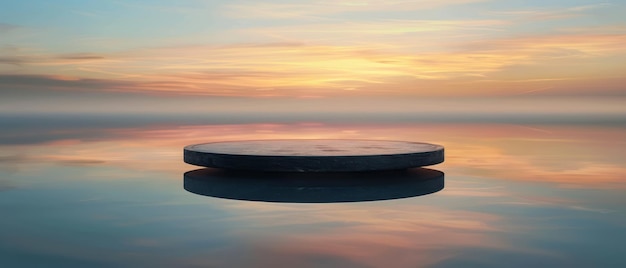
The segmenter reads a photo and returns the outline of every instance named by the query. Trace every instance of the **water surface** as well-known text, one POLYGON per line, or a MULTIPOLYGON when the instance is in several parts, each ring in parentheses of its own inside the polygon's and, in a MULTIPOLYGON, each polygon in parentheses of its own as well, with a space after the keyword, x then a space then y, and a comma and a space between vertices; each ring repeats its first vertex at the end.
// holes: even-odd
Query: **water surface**
POLYGON ((626 145, 624 128, 609 124, 583 124, 425 123, 406 121, 385 121, 349 123, 306 121, 272 122, 187 122, 183 120, 131 121, 119 118, 101 119, 95 123, 85 119, 58 118, 51 124, 49 120, 4 118, 0 142, 0 267, 329 267, 527 267, 531 265, 571 267, 626 267, 626 216, 625 173, 626 145), (399 140, 442 144, 446 149, 446 163, 428 167, 446 174, 440 186, 420 186, 424 193, 362 202, 272 202, 239 200, 192 193, 185 189, 184 173, 199 168, 182 163, 182 147, 190 144, 216 141, 305 138, 399 140))

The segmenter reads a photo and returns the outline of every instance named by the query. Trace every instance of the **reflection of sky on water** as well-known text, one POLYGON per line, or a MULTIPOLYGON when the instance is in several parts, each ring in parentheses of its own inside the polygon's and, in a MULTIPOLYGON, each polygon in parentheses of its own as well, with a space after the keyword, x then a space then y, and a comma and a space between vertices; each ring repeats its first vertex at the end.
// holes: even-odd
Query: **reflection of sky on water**
POLYGON ((593 266, 609 267, 625 265, 622 246, 626 225, 624 189, 624 129, 602 126, 430 124, 339 124, 317 123, 192 125, 153 124, 101 127, 68 125, 62 128, 40 127, 16 143, 16 132, 0 132, 0 214, 9 216, 0 219, 0 266, 12 267, 17 265, 100 266, 256 266, 341 267, 420 266, 443 267, 492 266, 524 267, 531 265, 586 267, 593 266), (446 163, 432 167, 446 173, 445 189, 433 194, 412 198, 370 202, 323 204, 270 203, 229 200, 189 194, 183 190, 181 175, 194 167, 182 163, 182 146, 199 142, 267 138, 367 138, 433 142, 446 146, 446 163))

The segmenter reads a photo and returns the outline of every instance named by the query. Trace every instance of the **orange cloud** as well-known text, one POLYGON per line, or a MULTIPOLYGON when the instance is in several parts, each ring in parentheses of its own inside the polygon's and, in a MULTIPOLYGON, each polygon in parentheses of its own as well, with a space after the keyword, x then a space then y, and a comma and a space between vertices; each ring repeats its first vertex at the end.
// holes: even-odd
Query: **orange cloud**
MULTIPOLYGON (((8 76, 27 76, 76 80, 80 89, 82 81, 97 82, 98 90, 257 97, 414 96, 493 96, 526 94, 581 95, 623 95, 626 90, 623 85, 623 63, 626 59, 626 34, 621 24, 600 18, 594 23, 587 22, 602 11, 608 11, 616 4, 598 4, 552 8, 531 5, 517 9, 489 8, 483 13, 457 17, 423 11, 446 7, 453 14, 480 0, 414 1, 355 1, 343 2, 321 0, 284 3, 230 3, 225 6, 196 2, 179 7, 122 5, 150 12, 166 12, 181 13, 195 16, 212 8, 221 23, 229 22, 230 15, 239 17, 238 21, 252 22, 223 30, 210 27, 212 35, 201 34, 163 38, 151 47, 131 46, 134 41, 105 36, 96 38, 80 36, 73 40, 73 48, 58 53, 44 42, 32 42, 42 47, 19 46, 20 35, 11 34, 7 38, 18 45, 0 48, 0 74, 8 76), (545 29, 541 31, 531 28, 539 19, 545 29), (585 21, 566 20, 572 16, 581 16, 585 21), (89 51, 101 46, 113 48, 102 51, 89 51), (360 17, 371 13, 375 16, 368 20, 360 17), (411 11, 412 17, 406 17, 405 11, 411 11), (213 36, 224 36, 217 41, 213 36)), ((0 27, 6 31, 19 27, 6 24, 0 27)), ((15 84, 0 84, 7 89, 15 84)))
MULTIPOLYGON (((427 41, 411 45, 392 43, 384 45, 371 44, 338 46, 297 43, 281 43, 250 45, 177 47, 149 49, 104 55, 44 55, 4 60, 28 65, 31 72, 45 73, 68 80, 84 80, 89 79, 112 80, 110 90, 121 91, 169 92, 231 96, 333 96, 354 94, 361 95, 414 95, 421 96, 498 95, 541 90, 550 87, 563 88, 556 93, 567 95, 567 87, 595 79, 601 81, 619 75, 619 68, 626 54, 622 44, 626 42, 626 34, 563 34, 557 35, 491 39, 487 41, 469 41, 441 48, 445 51, 429 51, 438 44, 427 41), (514 89, 519 80, 538 84, 533 88, 514 89), (420 47, 426 47, 426 51, 420 52, 420 47), (574 65, 578 68, 567 68, 574 65)), ((354 24, 345 29, 340 25, 331 26, 338 32, 353 32, 370 35, 385 34, 385 29, 404 29, 395 23, 391 25, 381 25, 377 28, 367 24, 354 24)), ((625 91, 616 83, 614 91, 625 91)), ((445 21, 437 24, 449 27, 445 21)), ((588 88, 589 93, 599 93, 588 88)))

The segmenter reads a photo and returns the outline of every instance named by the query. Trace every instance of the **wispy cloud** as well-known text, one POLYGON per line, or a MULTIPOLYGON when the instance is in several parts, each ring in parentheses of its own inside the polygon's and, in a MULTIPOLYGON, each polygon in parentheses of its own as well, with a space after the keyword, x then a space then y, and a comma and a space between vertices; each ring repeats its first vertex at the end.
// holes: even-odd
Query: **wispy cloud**
POLYGON ((11 92, 15 93, 22 89, 33 89, 45 95, 46 92, 52 93, 57 90, 92 91, 100 91, 105 90, 110 91, 123 90, 125 89, 130 90, 136 87, 137 83, 128 81, 124 81, 100 79, 95 79, 81 78, 70 76, 31 75, 0 75, 0 90, 5 96, 10 95, 11 92))
MULTIPOLYGON (((616 79, 626 57, 626 32, 622 24, 609 21, 605 23, 582 23, 570 21, 546 22, 537 31, 533 23, 542 23, 539 17, 548 18, 589 15, 608 8, 615 4, 572 5, 549 8, 536 4, 514 9, 504 7, 489 9, 478 0, 421 1, 375 1, 343 2, 319 0, 282 3, 237 2, 215 7, 211 12, 226 29, 216 29, 208 37, 201 34, 161 39, 148 47, 141 40, 126 37, 118 43, 102 40, 118 40, 119 36, 77 36, 72 49, 53 49, 37 42, 21 43, 19 38, 8 38, 8 45, 23 49, 15 51, 0 47, 1 87, 46 87, 55 90, 63 88, 78 90, 130 91, 231 96, 276 97, 280 96, 307 97, 357 95, 472 96, 532 94, 613 93, 621 90, 616 79), (481 8, 482 12, 466 12, 461 16, 456 16, 464 7, 481 8), (446 14, 431 10, 444 7, 446 14), (320 20, 308 19, 315 16, 331 18, 320 20), (275 18, 290 18, 289 22, 283 22, 275 18), (568 92, 567 87, 578 88, 568 92)), ((208 12, 209 3, 191 1, 168 13, 192 12, 195 20, 197 13, 208 12)), ((119 4, 126 8, 162 15, 167 8, 162 6, 142 6, 119 4)), ((0 31, 16 27, 8 24, 0 24, 0 31)), ((89 8, 83 7, 82 11, 91 12, 89 8)))
MULTIPOLYGON (((438 50, 434 48, 436 43, 420 43, 410 44, 400 43, 349 45, 316 45, 303 42, 261 43, 238 44, 223 46, 208 45, 163 47, 119 52, 115 54, 72 54, 4 57, 0 58, 0 63, 27 66, 23 69, 38 70, 49 75, 30 74, 14 75, 2 75, 0 82, 5 86, 24 85, 58 87, 159 92, 172 92, 215 95, 244 96, 266 95, 283 96, 322 95, 331 96, 349 91, 358 91, 362 94, 408 94, 422 94, 426 92, 410 92, 406 85, 398 84, 396 79, 432 80, 438 83, 488 83, 482 85, 488 86, 495 80, 505 81, 514 75, 507 70, 515 66, 541 66, 553 61, 573 63, 594 61, 613 55, 624 55, 626 51, 622 44, 626 43, 626 34, 564 34, 560 35, 543 35, 461 42, 438 50)), ((582 66, 578 69, 555 70, 559 74, 549 79, 533 75, 533 71, 526 71, 530 76, 527 81, 551 81, 552 85, 541 85, 545 88, 569 79, 578 79, 589 70, 582 66)), ((374 35, 379 33, 369 27, 362 27, 374 35)), ((455 90, 456 94, 465 94, 460 90, 455 90)), ((612 69, 611 64, 601 68, 612 69)))
POLYGON ((5 33, 13 30, 19 28, 19 26, 11 24, 4 23, 0 23, 0 33, 5 33))
POLYGON ((502 15, 513 19, 530 20, 534 21, 541 20, 547 20, 564 19, 582 16, 585 16, 590 11, 607 8, 610 8, 612 5, 608 3, 599 3, 595 4, 574 6, 563 8, 564 7, 550 8, 540 8, 503 11, 494 11, 489 13, 496 15, 502 15))
POLYGON ((24 63, 24 60, 20 58, 16 57, 0 57, 0 64, 18 65, 24 63))
POLYGON ((103 56, 94 54, 63 54, 59 55, 41 54, 33 54, 25 55, 15 48, 16 53, 8 52, 10 53, 1 53, 7 56, 0 56, 0 64, 7 64, 16 65, 29 64, 33 66, 40 65, 67 65, 84 64, 93 61, 111 60, 112 59, 107 59, 103 56))
POLYGON ((106 58, 103 56, 92 54, 72 54, 70 55, 63 55, 59 56, 59 59, 74 60, 102 60, 106 58))
POLYGON ((443 0, 439 1, 419 0, 408 1, 404 0, 378 1, 342 1, 319 0, 315 1, 291 1, 287 4, 283 3, 269 3, 249 2, 233 4, 226 7, 226 14, 230 16, 241 18, 259 18, 274 19, 297 18, 318 17, 328 15, 344 13, 365 12, 406 11, 404 10, 421 10, 437 8, 454 5, 482 2, 487 0, 443 0))
POLYGON ((477 36, 492 31, 502 31, 507 22, 502 20, 392 20, 385 20, 357 21, 289 25, 266 27, 256 27, 239 30, 241 34, 284 40, 292 40, 298 42, 308 42, 342 44, 362 44, 410 47, 414 49, 422 47, 441 47, 442 41, 450 41, 457 37, 466 39, 472 35, 477 36), (425 36, 430 41, 424 41, 425 36))

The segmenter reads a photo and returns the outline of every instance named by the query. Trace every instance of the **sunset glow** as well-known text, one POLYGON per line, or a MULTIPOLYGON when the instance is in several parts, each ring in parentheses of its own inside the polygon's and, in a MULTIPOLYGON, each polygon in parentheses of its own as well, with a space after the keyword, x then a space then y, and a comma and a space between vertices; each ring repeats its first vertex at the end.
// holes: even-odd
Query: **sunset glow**
POLYGON ((0 4, 0 254, 0 267, 581 267, 626 267, 626 164, 626 0, 74 0, 6 0, 0 4), (229 149, 191 153, 188 149, 210 142, 224 142, 229 149), (435 144, 436 151, 419 154, 412 142, 435 144))
POLYGON ((378 124, 344 124, 298 123, 294 124, 237 124, 202 126, 180 126, 172 129, 166 126, 137 129, 132 128, 94 129, 101 136, 95 137, 89 132, 74 132, 56 133, 62 137, 45 143, 45 151, 38 147, 15 145, 8 148, 23 153, 14 159, 14 163, 50 162, 62 165, 114 165, 136 170, 166 171, 176 175, 190 167, 178 159, 184 145, 220 141, 280 139, 351 139, 398 140, 435 143, 446 146, 446 162, 437 166, 449 172, 472 176, 488 176, 497 179, 519 181, 544 182, 567 188, 615 189, 624 187, 622 176, 626 171, 621 162, 624 157, 623 129, 609 128, 588 129, 572 126, 470 125, 378 124), (150 162, 151 166, 144 166, 146 161, 150 162), (34 158, 30 155, 40 155, 34 158))
POLYGON ((525 1, 523 5, 505 1, 467 0, 423 1, 364 1, 360 2, 312 1, 291 1, 287 3, 268 1, 138 1, 129 2, 17 1, 6 3, 0 14, 0 91, 11 99, 37 99, 30 92, 48 96, 70 92, 81 94, 100 92, 121 98, 128 93, 145 94, 146 99, 155 94, 275 98, 387 97, 433 97, 437 98, 543 96, 623 96, 626 91, 626 46, 625 3, 620 1, 599 2, 595 1, 525 1))

